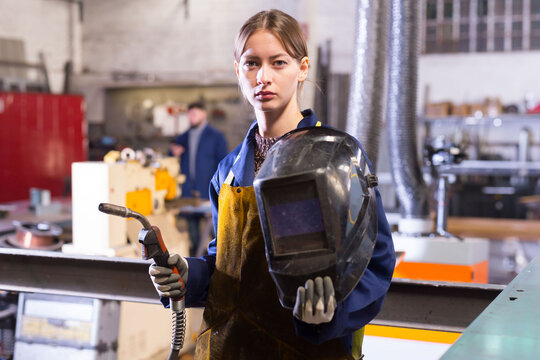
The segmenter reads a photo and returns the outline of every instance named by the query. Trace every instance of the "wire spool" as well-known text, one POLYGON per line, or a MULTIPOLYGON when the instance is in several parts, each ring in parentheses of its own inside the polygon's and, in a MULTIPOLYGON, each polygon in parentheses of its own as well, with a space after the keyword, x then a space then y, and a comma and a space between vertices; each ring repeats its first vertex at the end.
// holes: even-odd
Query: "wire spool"
POLYGON ((56 250, 62 246, 63 242, 57 238, 62 232, 62 228, 57 225, 46 222, 25 222, 13 221, 16 231, 14 238, 8 238, 6 241, 11 245, 19 248, 43 250, 56 250))

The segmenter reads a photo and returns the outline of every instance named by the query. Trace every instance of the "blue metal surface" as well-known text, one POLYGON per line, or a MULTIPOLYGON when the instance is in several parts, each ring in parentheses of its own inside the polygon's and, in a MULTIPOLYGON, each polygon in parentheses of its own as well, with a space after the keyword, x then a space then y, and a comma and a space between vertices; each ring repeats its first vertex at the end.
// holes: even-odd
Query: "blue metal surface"
POLYGON ((451 348, 440 359, 447 360, 460 359, 490 360, 499 359, 514 359, 525 360, 540 359, 540 255, 538 255, 497 297, 471 324, 451 348))

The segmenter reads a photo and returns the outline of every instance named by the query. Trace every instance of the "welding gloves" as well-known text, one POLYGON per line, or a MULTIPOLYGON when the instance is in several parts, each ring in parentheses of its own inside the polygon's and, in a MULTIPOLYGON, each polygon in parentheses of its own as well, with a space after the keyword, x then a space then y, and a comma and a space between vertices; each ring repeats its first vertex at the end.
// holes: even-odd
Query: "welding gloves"
POLYGON ((293 311, 293 315, 298 319, 306 323, 313 324, 317 324, 330 322, 333 318, 336 305, 334 286, 330 277, 327 276, 323 278, 319 277, 315 278, 315 280, 307 280, 304 287, 298 287, 295 305, 293 311))
POLYGON ((187 284, 188 276, 188 264, 185 258, 177 254, 171 253, 168 259, 168 263, 169 267, 163 267, 159 266, 154 263, 149 266, 149 274, 154 285, 160 297, 179 298, 185 294, 186 290, 184 284, 187 284), (175 266, 177 269, 179 274, 173 273, 172 267, 175 266), (183 282, 180 281, 181 278, 183 282))

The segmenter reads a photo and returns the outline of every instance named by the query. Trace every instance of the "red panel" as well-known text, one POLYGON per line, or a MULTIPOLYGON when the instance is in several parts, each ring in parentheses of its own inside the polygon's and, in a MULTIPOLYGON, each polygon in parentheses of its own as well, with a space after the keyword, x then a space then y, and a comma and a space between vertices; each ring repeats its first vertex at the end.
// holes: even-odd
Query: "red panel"
POLYGON ((84 101, 82 96, 74 95, 61 95, 30 93, 6 93, 0 92, 0 202, 29 199, 29 188, 34 187, 51 190, 52 196, 61 196, 64 192, 65 185, 71 174, 71 166, 72 162, 87 160, 87 142, 86 123, 84 119, 84 101))

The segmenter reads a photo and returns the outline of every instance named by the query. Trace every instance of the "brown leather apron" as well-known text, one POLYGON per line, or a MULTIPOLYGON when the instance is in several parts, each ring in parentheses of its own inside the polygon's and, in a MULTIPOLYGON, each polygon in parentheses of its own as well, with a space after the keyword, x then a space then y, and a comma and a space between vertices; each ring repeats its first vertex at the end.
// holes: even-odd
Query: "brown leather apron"
POLYGON ((238 360, 247 359, 353 359, 338 338, 319 345, 314 345, 295 334, 292 311, 284 309, 279 302, 276 287, 269 274, 260 222, 253 187, 233 187, 225 183, 221 187, 219 198, 219 215, 218 219, 216 268, 211 278, 203 319, 202 331, 197 340, 195 359, 231 359, 238 360))

